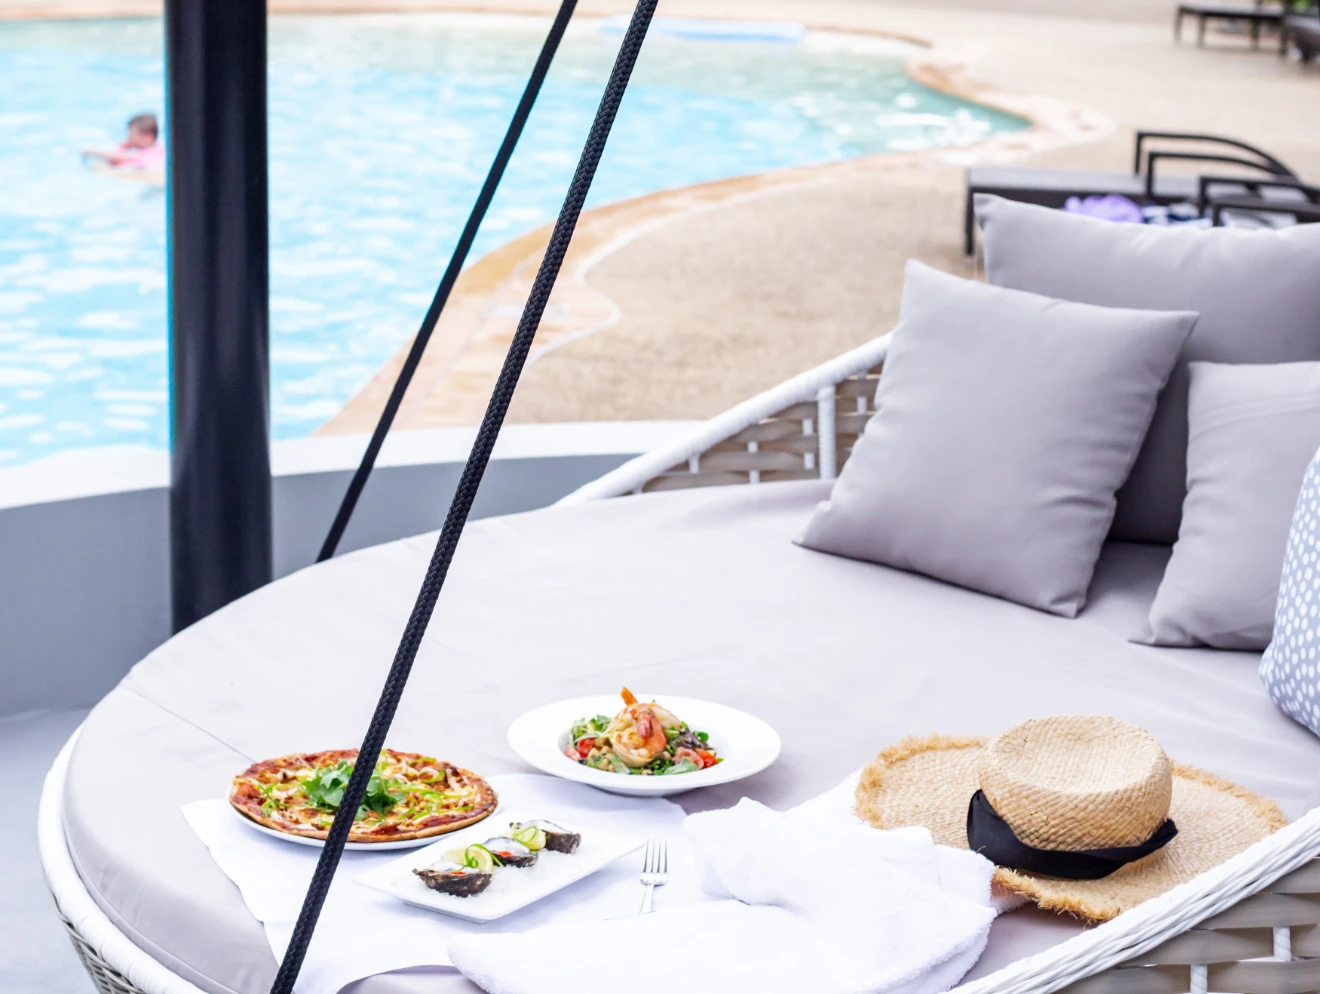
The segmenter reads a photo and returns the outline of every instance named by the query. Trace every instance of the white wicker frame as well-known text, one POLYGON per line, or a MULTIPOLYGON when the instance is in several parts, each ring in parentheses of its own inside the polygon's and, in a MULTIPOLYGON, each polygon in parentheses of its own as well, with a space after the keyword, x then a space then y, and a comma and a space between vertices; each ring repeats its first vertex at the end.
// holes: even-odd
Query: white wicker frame
MULTIPOLYGON (((1238 994, 1307 994, 1320 988, 1320 807, 1211 871, 1102 925, 955 990, 954 994, 1238 994)), ((882 337, 744 403, 715 418, 681 441, 633 460, 564 499, 568 504, 658 489, 737 483, 755 484, 777 479, 832 478, 843 464, 872 409, 875 386, 889 343, 882 337)), ((76 732, 53 765, 43 789, 38 826, 42 864, 61 918, 101 994, 202 994, 201 990, 164 967, 119 931, 94 902, 75 869, 67 847, 62 820, 64 779, 76 732)))
POLYGON ((44 782, 38 813, 38 840, 40 857, 47 885, 55 901, 56 911, 68 931, 74 946, 100 994, 205 994, 200 989, 163 966, 124 935, 97 905, 81 880, 68 849, 63 826, 63 799, 68 763, 79 734, 76 730, 57 757, 44 782))
POLYGON ((875 389, 891 335, 874 340, 744 402, 706 422, 676 442, 640 456, 563 498, 560 503, 574 503, 654 490, 798 479, 833 479, 873 411, 875 389))

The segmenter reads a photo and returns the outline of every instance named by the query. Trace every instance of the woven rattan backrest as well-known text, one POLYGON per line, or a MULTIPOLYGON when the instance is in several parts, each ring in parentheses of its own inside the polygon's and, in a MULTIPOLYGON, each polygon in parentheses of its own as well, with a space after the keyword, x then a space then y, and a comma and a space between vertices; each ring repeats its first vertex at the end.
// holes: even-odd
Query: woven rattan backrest
POLYGON ((874 410, 874 397, 881 369, 880 365, 863 374, 845 379, 835 385, 832 398, 796 404, 740 431, 697 456, 658 475, 641 487, 645 491, 820 478, 823 461, 828 469, 829 459, 822 460, 821 447, 833 440, 835 468, 841 468, 874 410), (822 431, 822 419, 832 420, 833 431, 822 431))

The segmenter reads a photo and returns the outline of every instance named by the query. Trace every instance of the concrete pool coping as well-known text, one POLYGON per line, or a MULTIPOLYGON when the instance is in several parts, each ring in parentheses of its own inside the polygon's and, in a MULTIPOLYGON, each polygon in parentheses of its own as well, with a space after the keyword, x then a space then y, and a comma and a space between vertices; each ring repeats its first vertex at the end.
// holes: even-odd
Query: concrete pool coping
MULTIPOLYGON (((666 191, 585 211, 539 330, 530 362, 540 361, 559 348, 610 328, 621 316, 620 305, 589 282, 590 271, 615 252, 672 221, 755 199, 769 193, 911 167, 929 158, 971 153, 967 162, 1014 161, 1029 147, 1039 150, 1058 146, 1053 141, 1029 141, 1047 136, 1035 129, 972 145, 929 152, 875 156, 838 163, 781 170, 666 191)), ((474 424, 479 420, 495 376, 515 329, 553 226, 547 225, 521 236, 473 263, 460 277, 394 424, 401 429, 474 424)), ((411 343, 411 339, 317 434, 371 431, 385 403, 411 343)))
MULTIPOLYGON (((609 328, 621 316, 618 304, 591 286, 587 273, 615 251, 668 222, 780 190, 933 161, 967 164, 1012 161, 1053 148, 1099 140, 1114 129, 1113 122, 1090 109, 1048 96, 1010 91, 973 76, 957 48, 888 29, 840 27, 836 20, 801 19, 812 32, 889 39, 918 47, 905 66, 908 76, 929 89, 1022 118, 1029 126, 1023 131, 996 134, 975 143, 910 152, 868 156, 842 162, 788 168, 655 193, 585 211, 539 332, 532 363, 565 345, 609 328)), ((513 333, 553 226, 547 224, 504 245, 471 264, 459 280, 396 419, 395 428, 408 430, 477 423, 513 333)), ((411 345, 411 338, 317 435, 369 432, 378 418, 411 345)), ((472 5, 466 11, 491 13, 488 6, 472 5)))

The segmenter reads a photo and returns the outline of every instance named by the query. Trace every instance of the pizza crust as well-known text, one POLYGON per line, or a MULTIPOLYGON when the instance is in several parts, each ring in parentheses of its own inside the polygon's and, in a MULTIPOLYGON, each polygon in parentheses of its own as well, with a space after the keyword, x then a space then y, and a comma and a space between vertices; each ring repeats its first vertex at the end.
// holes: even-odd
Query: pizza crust
MULTIPOLYGON (((331 766, 345 760, 356 761, 357 750, 327 750, 314 753, 289 755, 255 763, 234 779, 229 794, 229 802, 243 816, 269 829, 284 834, 323 840, 328 837, 328 830, 312 826, 292 827, 289 822, 266 815, 262 810, 263 799, 253 786, 262 774, 331 766)), ((441 817, 441 823, 406 831, 383 831, 389 824, 378 824, 362 830, 355 824, 348 837, 349 842, 366 844, 407 841, 434 837, 454 832, 482 821, 494 812, 499 799, 485 779, 464 769, 442 762, 440 766, 476 793, 469 806, 476 810, 447 814, 441 812, 428 818, 441 817)), ((393 762, 428 759, 419 753, 403 753, 387 749, 381 753, 393 762)), ((330 813, 317 809, 311 809, 322 815, 330 813)))

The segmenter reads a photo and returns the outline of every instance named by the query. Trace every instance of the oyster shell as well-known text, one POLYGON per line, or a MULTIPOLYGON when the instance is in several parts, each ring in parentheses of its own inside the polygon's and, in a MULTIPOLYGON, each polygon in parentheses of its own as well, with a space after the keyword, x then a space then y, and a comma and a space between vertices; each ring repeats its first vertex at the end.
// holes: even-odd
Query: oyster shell
POLYGON ((523 844, 510 837, 496 837, 487 840, 484 845, 500 862, 504 866, 518 868, 525 868, 533 865, 537 862, 538 854, 523 844))
POLYGON ((442 860, 429 867, 412 870, 428 887, 438 892, 464 898, 479 894, 489 887, 494 874, 461 866, 450 860, 442 860))

